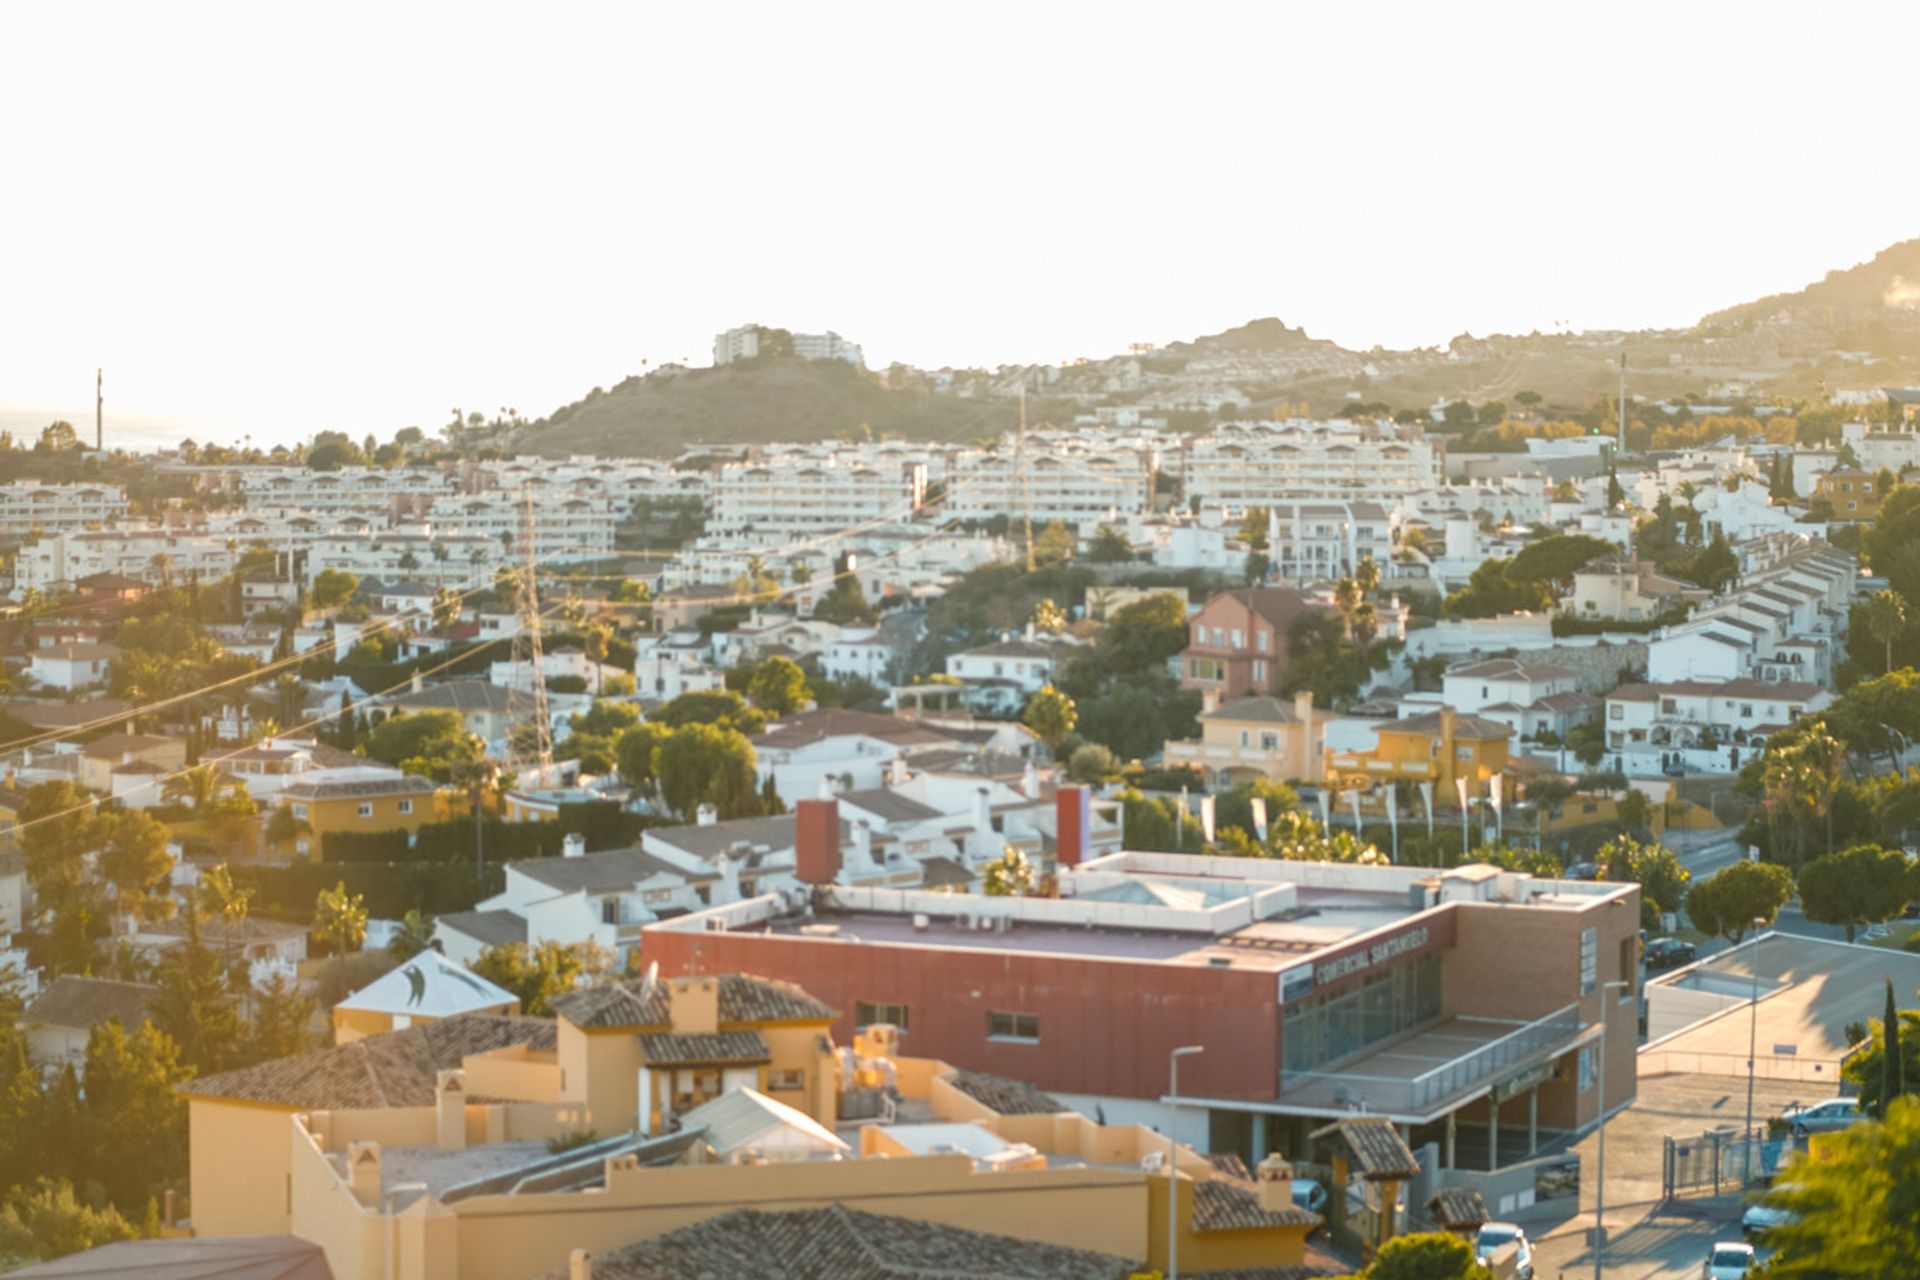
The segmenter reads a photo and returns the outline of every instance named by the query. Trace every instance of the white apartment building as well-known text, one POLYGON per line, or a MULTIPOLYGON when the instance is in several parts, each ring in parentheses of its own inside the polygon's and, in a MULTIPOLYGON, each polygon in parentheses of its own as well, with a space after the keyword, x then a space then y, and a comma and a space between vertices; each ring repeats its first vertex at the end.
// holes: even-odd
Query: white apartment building
POLYGON ((348 571, 361 578, 390 582, 401 580, 459 587, 477 587, 491 584, 496 568, 505 561, 506 553, 499 538, 478 534, 442 534, 415 526, 411 529, 350 535, 330 535, 314 539, 306 567, 310 580, 327 568, 348 571))
POLYGON ((1725 681, 1674 681, 1623 685, 1606 696, 1606 741, 1610 764, 1633 777, 1688 773, 1733 774, 1763 746, 1767 736, 1832 703, 1832 694, 1820 685, 1803 682, 1738 679, 1725 681))
POLYGON ((1155 463, 1152 452, 1116 448, 1063 450, 1038 448, 1030 439, 1023 464, 1020 452, 1003 444, 997 452, 972 454, 959 461, 948 487, 944 511, 949 518, 965 520, 1020 519, 1030 512, 1036 529, 1055 520, 1088 535, 1102 524, 1117 524, 1150 511, 1155 463))
POLYGON ((1212 435, 1193 440, 1178 461, 1165 464, 1182 477, 1187 498, 1239 511, 1251 506, 1270 506, 1290 498, 1376 498, 1437 488, 1445 483, 1444 447, 1413 428, 1386 428, 1377 424, 1291 420, 1283 422, 1241 422, 1222 424, 1212 435))
POLYGON ((459 491, 459 481, 455 472, 426 467, 382 469, 366 467, 319 470, 297 467, 257 467, 245 469, 240 479, 241 491, 249 509, 284 508, 331 514, 355 514, 371 518, 410 516, 424 511, 434 498, 459 491))
POLYGON ((653 460, 578 456, 565 459, 516 459, 487 461, 474 464, 480 488, 518 497, 528 487, 536 495, 563 494, 611 498, 624 514, 637 499, 706 499, 709 481, 703 470, 678 470, 670 464, 653 460))
POLYGON ((1269 552, 1273 573, 1286 580, 1303 583, 1350 574, 1362 559, 1370 559, 1384 571, 1389 567, 1401 519, 1400 509, 1373 502, 1311 502, 1289 501, 1276 504, 1269 510, 1269 552))
POLYGON ((837 461, 827 462, 780 462, 727 464, 713 477, 708 534, 723 539, 729 536, 749 538, 772 550, 784 542, 816 538, 868 522, 883 523, 909 519, 925 502, 926 468, 917 464, 883 468, 837 461))
POLYGON ((646 700, 669 701, 685 693, 718 690, 724 687, 724 670, 710 661, 712 644, 697 631, 687 630, 639 637, 635 642, 636 655, 633 672, 638 696, 646 700))
MULTIPOLYGON (((608 555, 614 548, 614 528, 619 516, 613 497, 585 497, 573 491, 537 493, 532 499, 535 554, 544 563, 592 560, 608 555)), ((491 493, 435 498, 425 514, 435 532, 489 537, 500 546, 524 554, 520 546, 528 503, 520 494, 491 493)))
MULTIPOLYGON (((863 363, 863 352, 861 346, 830 330, 822 334, 791 333, 794 355, 805 360, 840 360, 858 367, 863 363)), ((763 326, 750 324, 733 328, 716 335, 713 345, 713 365, 720 366, 739 360, 755 358, 760 352, 763 326)))
POLYGON ((26 480, 0 485, 0 536, 12 540, 43 533, 99 529, 125 519, 129 504, 121 486, 81 483, 57 484, 26 480))
POLYGON ((872 628, 850 628, 844 628, 820 655, 821 671, 828 679, 843 681, 858 679, 879 686, 887 684, 896 650, 872 628))
POLYGON ((232 572, 242 546, 226 539, 150 526, 99 532, 69 532, 42 536, 22 547, 15 563, 15 593, 31 590, 46 592, 97 574, 110 573, 158 584, 164 581, 212 580, 232 572))
POLYGON ((1507 726, 1517 741, 1536 738, 1544 729, 1563 739, 1568 728, 1599 713, 1602 700, 1581 690, 1579 673, 1556 664, 1508 658, 1497 658, 1452 668, 1444 674, 1441 702, 1461 713, 1481 716, 1507 726))

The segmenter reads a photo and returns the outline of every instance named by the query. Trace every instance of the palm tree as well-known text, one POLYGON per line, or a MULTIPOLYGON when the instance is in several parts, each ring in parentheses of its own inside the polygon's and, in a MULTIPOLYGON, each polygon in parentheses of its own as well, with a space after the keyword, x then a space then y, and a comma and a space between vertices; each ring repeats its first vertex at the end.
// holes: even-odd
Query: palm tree
POLYGON ((1367 650, 1377 634, 1378 621, 1376 608, 1372 601, 1363 601, 1354 608, 1351 626, 1355 640, 1363 652, 1367 650))
POLYGON ((1884 645, 1885 671, 1893 671, 1892 645, 1904 632, 1907 620, 1905 598, 1893 590, 1880 590, 1866 602, 1864 619, 1868 633, 1884 645))
POLYGON ((1347 637, 1352 637, 1356 611, 1361 601, 1361 593, 1358 582, 1353 577, 1342 577, 1335 582, 1332 593, 1334 606, 1342 621, 1347 637))
POLYGON ((604 625, 595 625, 585 629, 583 636, 583 644, 585 655, 588 661, 594 664, 595 696, 599 697, 602 690, 603 672, 602 665, 607 657, 611 638, 611 629, 604 625))
POLYGON ((349 893, 341 880, 334 888, 323 890, 317 895, 313 931, 333 944, 337 956, 358 948, 365 938, 368 916, 363 895, 349 893))
POLYGON ((1833 854, 1833 801, 1842 770, 1850 761, 1848 749, 1821 724, 1808 733, 1802 742, 1801 749, 1806 756, 1817 799, 1817 812, 1826 819, 1826 853, 1833 854))
POLYGON ((1355 570, 1354 577, 1363 596, 1370 596, 1378 589, 1381 579, 1381 569, 1371 556, 1363 556, 1355 570))
POLYGON ((226 780, 217 767, 209 763, 202 763, 171 776, 163 783, 162 794, 164 799, 171 802, 183 802, 198 813, 210 807, 226 788, 226 780))

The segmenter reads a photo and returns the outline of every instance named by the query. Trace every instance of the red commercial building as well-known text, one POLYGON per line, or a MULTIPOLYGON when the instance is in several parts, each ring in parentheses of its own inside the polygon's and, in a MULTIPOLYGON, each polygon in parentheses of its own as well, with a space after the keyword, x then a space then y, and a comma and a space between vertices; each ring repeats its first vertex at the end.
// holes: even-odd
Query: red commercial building
POLYGON ((1393 1117, 1414 1144, 1435 1143, 1444 1168, 1501 1169, 1552 1149, 1598 1117, 1602 1032, 1608 1111, 1633 1100, 1639 987, 1637 886, 1542 879, 1479 865, 1446 870, 1124 852, 1087 862, 1070 815, 1085 803, 1084 792, 1062 788, 1057 898, 1022 898, 854 887, 841 883, 833 801, 802 801, 799 829, 813 847, 797 851, 807 889, 733 903, 647 927, 642 952, 664 974, 756 972, 792 980, 843 1011, 836 1037, 881 1021, 901 1027, 905 1052, 1030 1081, 1084 1110, 1118 1122, 1168 1123, 1169 1051, 1185 1044, 1205 1047, 1180 1065, 1180 1138, 1256 1160, 1270 1150, 1304 1153, 1308 1131, 1330 1118, 1362 1111, 1393 1117))

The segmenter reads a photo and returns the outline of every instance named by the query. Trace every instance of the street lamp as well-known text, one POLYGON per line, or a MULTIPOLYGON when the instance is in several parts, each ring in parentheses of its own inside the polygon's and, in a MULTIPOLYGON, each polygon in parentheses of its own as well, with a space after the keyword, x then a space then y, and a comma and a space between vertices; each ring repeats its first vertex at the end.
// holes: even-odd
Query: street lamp
POLYGON ((1757 1047, 1757 1006, 1759 991, 1758 951, 1761 938, 1760 930, 1766 928, 1766 920, 1757 917, 1752 921, 1755 932, 1752 954, 1749 959, 1752 980, 1750 1002, 1749 1053, 1747 1061, 1747 1084, 1745 1129, 1743 1135, 1744 1148, 1747 1154, 1743 1163, 1743 1181, 1750 1179, 1752 1143, 1755 1074, 1757 1047))
POLYGON ((1596 1211, 1593 1253, 1594 1261, 1593 1280, 1601 1280, 1605 1233, 1604 1223, 1605 1165, 1605 1125, 1607 1117, 1606 1080, 1606 1041, 1610 1009, 1608 1001, 1609 994, 1616 989, 1632 989, 1631 980, 1604 983, 1600 990, 1602 996, 1597 1074, 1598 1100, 1598 1152, 1596 1178, 1596 1211))
POLYGON ((1167 1280, 1178 1280, 1177 1243, 1178 1222, 1177 1211, 1177 1179, 1175 1169, 1175 1160, 1177 1152, 1177 1122, 1179 1109, 1178 1064, 1180 1057, 1203 1054, 1205 1046, 1189 1045, 1173 1049, 1169 1054, 1170 1076, 1170 1094, 1169 1145, 1167 1163, 1168 1187, 1168 1255, 1167 1280))

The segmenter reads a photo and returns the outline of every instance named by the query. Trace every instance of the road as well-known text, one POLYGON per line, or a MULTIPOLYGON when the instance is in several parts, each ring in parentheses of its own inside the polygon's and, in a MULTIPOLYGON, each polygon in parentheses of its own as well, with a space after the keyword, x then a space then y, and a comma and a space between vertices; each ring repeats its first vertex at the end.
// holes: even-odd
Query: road
MULTIPOLYGON (((1705 832, 1671 832, 1668 843, 1695 881, 1703 879, 1746 856, 1745 848, 1730 830, 1705 832)), ((1847 941, 1844 926, 1822 924, 1807 920, 1796 903, 1789 903, 1777 917, 1774 928, 1780 933, 1832 941, 1847 941)), ((1714 938, 1703 942, 1698 947, 1698 955, 1702 959, 1728 949, 1725 939, 1714 938)))
MULTIPOLYGON (((1606 1280, 1694 1280, 1701 1275, 1707 1254, 1714 1242, 1739 1240, 1740 1201, 1732 1196, 1713 1199, 1679 1200, 1663 1205, 1642 1205, 1608 1213, 1608 1242, 1602 1259, 1606 1280)), ((1583 1212, 1538 1238, 1535 1257, 1535 1280, 1579 1280, 1596 1272, 1591 1240, 1592 1214, 1583 1212)))

